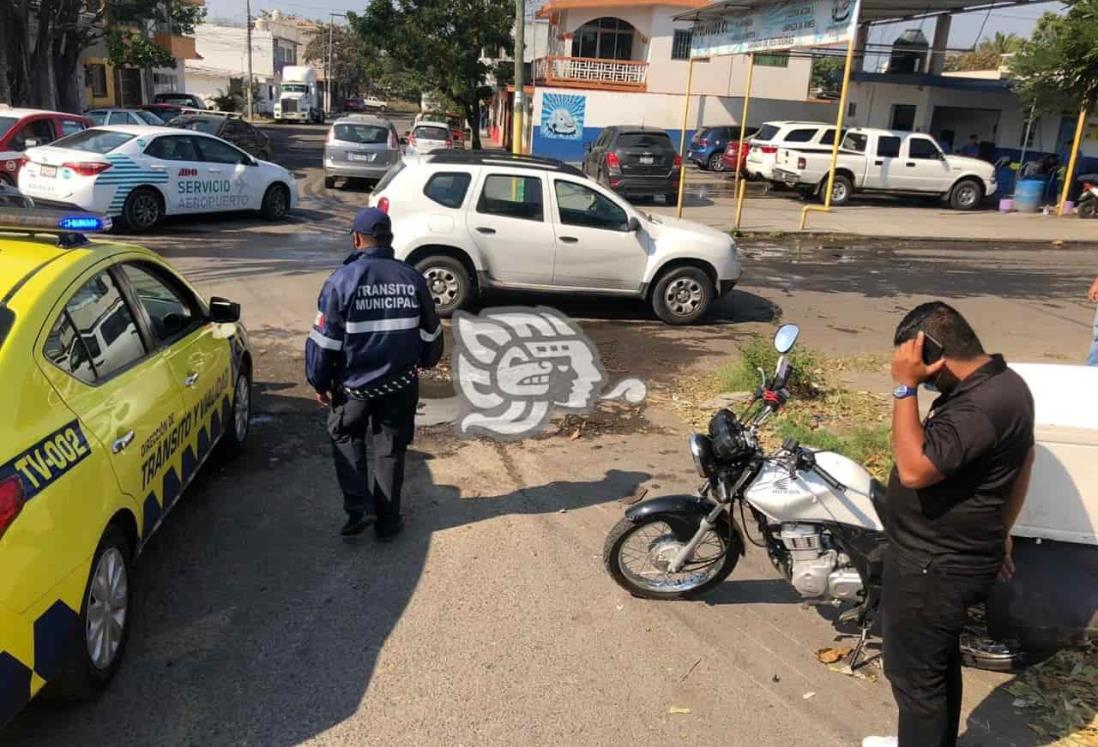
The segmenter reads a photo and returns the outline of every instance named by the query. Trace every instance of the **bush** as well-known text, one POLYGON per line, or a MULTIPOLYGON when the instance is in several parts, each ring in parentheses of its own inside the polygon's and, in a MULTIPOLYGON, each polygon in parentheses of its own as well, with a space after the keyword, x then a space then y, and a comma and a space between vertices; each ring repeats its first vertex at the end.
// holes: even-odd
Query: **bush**
MULTIPOLYGON (((753 391, 760 385, 760 377, 757 369, 761 367, 769 380, 776 368, 779 355, 770 341, 753 335, 741 348, 739 360, 721 367, 716 373, 716 384, 720 391, 753 391)), ((808 349, 796 347, 786 355, 792 368, 787 388, 793 396, 808 398, 817 396, 824 384, 823 373, 820 360, 817 355, 808 349)))

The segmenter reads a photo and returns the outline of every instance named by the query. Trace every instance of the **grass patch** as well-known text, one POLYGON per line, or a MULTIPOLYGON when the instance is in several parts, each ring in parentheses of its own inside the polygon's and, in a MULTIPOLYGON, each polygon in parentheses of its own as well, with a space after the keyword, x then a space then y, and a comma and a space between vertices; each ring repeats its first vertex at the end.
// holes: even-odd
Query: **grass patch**
MULTIPOLYGON (((779 355, 770 342, 754 335, 741 347, 740 358, 722 366, 714 372, 712 385, 717 392, 743 392, 754 391, 760 384, 758 368, 762 368, 769 379, 774 373, 779 355)), ((794 397, 816 397, 826 384, 820 356, 805 348, 795 348, 787 356, 793 368, 787 388, 794 397)))

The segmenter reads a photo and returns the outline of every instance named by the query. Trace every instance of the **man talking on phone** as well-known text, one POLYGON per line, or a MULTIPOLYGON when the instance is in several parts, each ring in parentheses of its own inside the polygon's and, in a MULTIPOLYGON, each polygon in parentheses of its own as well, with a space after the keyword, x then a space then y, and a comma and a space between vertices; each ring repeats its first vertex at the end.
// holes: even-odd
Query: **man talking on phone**
POLYGON ((1010 531, 1023 506, 1033 459, 1034 402, 1026 384, 999 355, 987 355, 969 323, 953 308, 939 301, 916 306, 898 325, 891 371, 895 382, 892 431, 894 465, 887 490, 887 508, 882 519, 890 543, 885 562, 882 597, 884 665, 899 711, 898 737, 866 737, 862 747, 953 747, 958 737, 962 689, 960 638, 969 607, 985 600, 997 575, 1009 580, 1012 574, 1010 531), (917 391, 921 383, 940 392, 924 422, 920 419, 917 391))

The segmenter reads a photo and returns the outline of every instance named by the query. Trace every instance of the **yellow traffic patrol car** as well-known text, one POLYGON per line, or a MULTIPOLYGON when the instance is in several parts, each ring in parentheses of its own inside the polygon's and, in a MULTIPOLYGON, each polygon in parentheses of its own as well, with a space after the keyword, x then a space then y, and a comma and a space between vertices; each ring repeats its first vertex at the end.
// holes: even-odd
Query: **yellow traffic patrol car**
POLYGON ((110 228, 108 217, 41 209, 0 207, 0 598, 0 727, 43 687, 70 695, 89 695, 104 687, 119 667, 131 623, 131 562, 215 447, 237 450, 248 436, 252 363, 237 304, 218 298, 204 299, 155 253, 135 245, 87 239, 83 233, 110 228))

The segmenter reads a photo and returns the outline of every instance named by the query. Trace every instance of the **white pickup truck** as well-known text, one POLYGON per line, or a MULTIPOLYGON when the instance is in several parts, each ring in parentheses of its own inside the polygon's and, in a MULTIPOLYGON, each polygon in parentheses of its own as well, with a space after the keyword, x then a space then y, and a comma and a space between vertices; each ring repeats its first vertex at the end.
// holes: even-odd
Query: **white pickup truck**
MULTIPOLYGON (((924 134, 864 128, 855 128, 848 131, 840 145, 831 202, 835 206, 845 204, 855 192, 930 194, 942 196, 953 209, 969 210, 978 206, 985 196, 993 194, 997 189, 994 166, 978 159, 944 153, 933 138, 924 134)), ((779 150, 773 173, 773 180, 823 198, 831 161, 831 153, 809 152, 784 147, 779 150)))

